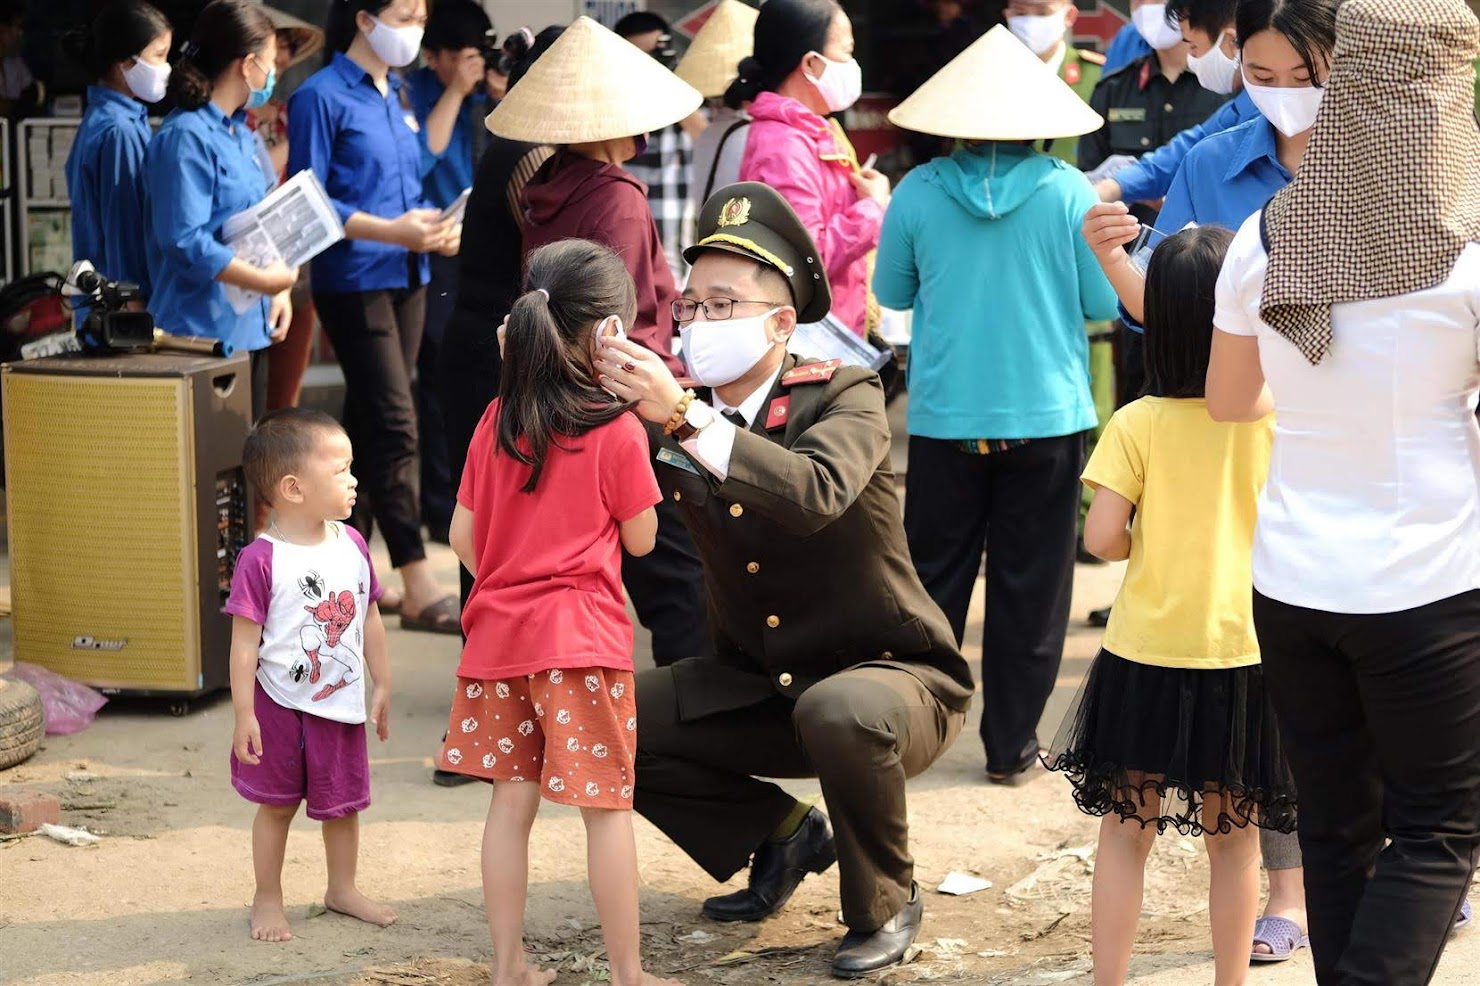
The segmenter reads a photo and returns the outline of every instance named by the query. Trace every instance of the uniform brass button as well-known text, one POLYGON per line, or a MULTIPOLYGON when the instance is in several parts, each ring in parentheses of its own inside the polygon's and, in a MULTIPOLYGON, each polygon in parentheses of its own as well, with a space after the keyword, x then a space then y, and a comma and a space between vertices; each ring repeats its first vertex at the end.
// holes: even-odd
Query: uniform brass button
POLYGON ((886 651, 881 654, 881 660, 889 661, 893 659, 893 655, 891 651, 886 651))
POLYGON ((1174 106, 1171 102, 1164 104, 1164 110, 1169 113, 1174 111, 1174 106))
POLYGON ((793 676, 789 673, 782 672, 778 677, 779 684, 783 687, 789 687, 793 681, 793 676))
POLYGON ((673 496, 674 501, 681 501, 682 497, 681 491, 675 489, 673 496))
POLYGON ((1142 146, 1148 146, 1152 143, 1149 137, 1142 137, 1141 142, 1142 146))
POLYGON ((779 627, 781 621, 777 615, 769 615, 766 620, 766 624, 772 629, 779 627))
POLYGON ((746 570, 748 573, 753 575, 758 573, 760 569, 759 563, 755 562, 751 562, 746 565, 746 570))
POLYGON ((729 511, 732 517, 739 518, 744 512, 744 507, 737 503, 730 506, 729 511))

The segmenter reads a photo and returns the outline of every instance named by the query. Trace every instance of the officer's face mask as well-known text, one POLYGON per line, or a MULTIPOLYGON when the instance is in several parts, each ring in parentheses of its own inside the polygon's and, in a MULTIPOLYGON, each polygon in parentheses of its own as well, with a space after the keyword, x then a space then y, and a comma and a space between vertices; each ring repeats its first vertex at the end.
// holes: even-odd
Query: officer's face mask
POLYGON ((1067 30, 1067 8, 1051 15, 1028 15, 1012 16, 1007 18, 1007 25, 1010 31, 1032 51, 1037 55, 1041 56, 1052 50, 1056 45, 1063 41, 1067 30))
POLYGON ((1274 127, 1287 137, 1293 137, 1310 129, 1314 125, 1326 89, 1314 85, 1294 88, 1260 86, 1252 83, 1244 76, 1244 89, 1260 112, 1274 127))
POLYGON ((708 388, 723 386, 741 378, 759 363, 774 346, 766 330, 768 320, 782 309, 780 305, 758 316, 714 321, 696 318, 680 328, 684 356, 694 379, 708 388))
POLYGON ((1216 94, 1227 95, 1234 93, 1239 77, 1240 63, 1238 55, 1230 56, 1223 49, 1224 36, 1220 35, 1215 44, 1202 56, 1188 55, 1187 64, 1202 87, 1216 94))
POLYGON ((1131 16, 1136 29, 1147 43, 1155 50, 1160 51, 1171 49, 1184 41, 1179 28, 1166 19, 1166 3, 1152 3, 1143 5, 1132 12, 1131 16))

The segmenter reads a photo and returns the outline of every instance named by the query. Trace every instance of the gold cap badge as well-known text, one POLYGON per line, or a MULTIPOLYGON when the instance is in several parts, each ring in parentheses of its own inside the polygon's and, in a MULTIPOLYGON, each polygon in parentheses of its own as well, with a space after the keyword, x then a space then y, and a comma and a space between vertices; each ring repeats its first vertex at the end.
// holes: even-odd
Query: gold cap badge
POLYGON ((751 203, 749 199, 744 197, 736 197, 728 200, 723 207, 717 221, 718 227, 739 226, 748 222, 751 208, 751 203))

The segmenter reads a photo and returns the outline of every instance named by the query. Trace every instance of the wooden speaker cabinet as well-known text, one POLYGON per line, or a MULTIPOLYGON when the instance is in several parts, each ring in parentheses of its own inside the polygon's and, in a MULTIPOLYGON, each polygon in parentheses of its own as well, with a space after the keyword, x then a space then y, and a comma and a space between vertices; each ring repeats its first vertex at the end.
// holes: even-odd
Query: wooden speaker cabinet
POLYGON ((164 353, 57 357, 7 364, 0 371, 4 426, 15 656, 108 692, 173 698, 175 714, 183 714, 192 698, 229 686, 230 618, 222 613, 237 553, 251 537, 253 501, 240 463, 243 444, 250 427, 251 392, 247 354, 224 359, 164 353))

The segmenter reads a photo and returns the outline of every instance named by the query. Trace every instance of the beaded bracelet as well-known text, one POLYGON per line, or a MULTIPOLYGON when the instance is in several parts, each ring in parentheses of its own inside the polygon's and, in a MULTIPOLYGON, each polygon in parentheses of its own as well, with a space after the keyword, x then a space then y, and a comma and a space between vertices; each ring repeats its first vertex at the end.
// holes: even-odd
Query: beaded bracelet
POLYGON ((683 424, 687 410, 696 398, 694 390, 686 390, 677 404, 674 412, 671 416, 664 428, 664 436, 670 435, 683 424))

